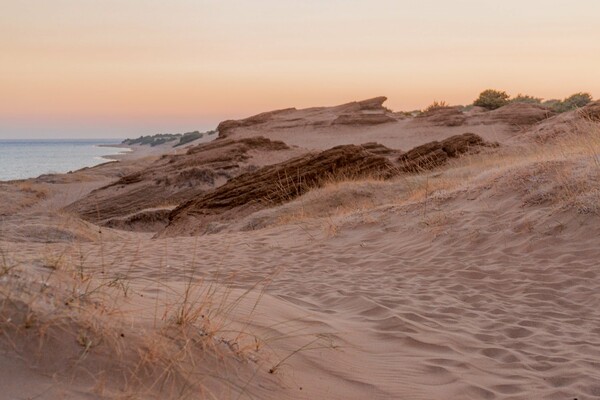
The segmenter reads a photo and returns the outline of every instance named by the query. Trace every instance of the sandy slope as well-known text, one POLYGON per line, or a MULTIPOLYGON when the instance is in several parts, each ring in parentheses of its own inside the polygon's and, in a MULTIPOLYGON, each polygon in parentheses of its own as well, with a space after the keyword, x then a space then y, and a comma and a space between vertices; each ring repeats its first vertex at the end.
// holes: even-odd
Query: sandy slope
MULTIPOLYGON (((48 262, 63 254, 57 274, 74 260, 85 259, 85 271, 101 280, 127 282, 128 294, 104 321, 125 322, 127 346, 133 349, 152 328, 191 281, 198 290, 212 283, 216 293, 201 314, 222 309, 219 328, 204 348, 204 373, 220 376, 204 383, 219 398, 300 399, 533 399, 592 399, 600 396, 600 206, 597 131, 578 149, 573 143, 527 151, 506 144, 496 155, 469 156, 439 170, 416 176, 401 176, 388 182, 368 181, 334 184, 232 224, 232 229, 213 235, 151 239, 152 233, 123 232, 102 227, 93 238, 83 234, 94 226, 58 213, 57 220, 82 237, 27 241, 27 220, 52 225, 40 208, 43 203, 51 211, 66 204, 50 192, 38 199, 35 193, 12 188, 2 191, 3 196, 32 196, 31 204, 17 211, 6 211, 0 225, 0 249, 14 261, 29 269, 33 282, 49 275, 48 262), (251 218, 263 220, 260 230, 246 230, 251 218)), ((30 369, 33 359, 4 345, 0 373, 4 399, 41 394, 41 398, 119 397, 118 383, 100 392, 97 377, 85 380, 79 371, 72 382, 39 367, 30 369)), ((326 146, 336 135, 315 133, 304 137, 304 146, 326 146)), ((301 140, 291 132, 275 130, 269 138, 301 140)), ((387 132, 370 126, 371 138, 385 143, 387 132)), ((451 135, 458 128, 436 127, 435 135, 451 135)), ((397 147, 404 148, 417 137, 410 132, 397 147)), ((101 346, 87 354, 91 363, 99 359, 101 346)), ((201 398, 201 391, 191 391, 181 398, 201 398)), ((152 390, 136 398, 162 398, 152 390)), ((500 124, 496 128, 515 135, 514 129, 500 124)), ((351 127, 345 132, 358 135, 358 128, 351 127)), ((68 337, 58 344, 69 347, 68 337)), ((13 336, 17 349, 22 343, 13 336)))
MULTIPOLYGON (((126 273, 133 282, 151 278, 164 280, 176 287, 192 273, 189 263, 195 259, 198 276, 228 276, 223 281, 245 289, 261 279, 273 279, 252 318, 252 331, 266 339, 283 335, 290 337, 271 344, 264 367, 255 382, 260 383, 270 365, 321 335, 309 348, 292 358, 277 372, 283 387, 274 391, 251 387, 258 398, 445 398, 566 398, 598 395, 600 305, 598 268, 600 221, 568 213, 553 215, 542 208, 523 210, 513 196, 493 196, 495 207, 483 201, 469 202, 466 195, 445 205, 444 218, 435 211, 423 218, 423 204, 406 207, 383 207, 363 216, 340 221, 335 236, 330 237, 317 222, 268 229, 251 234, 241 233, 153 241, 134 238, 103 257, 113 273, 126 273), (443 220, 430 227, 424 224, 425 218, 443 220)), ((101 258, 99 245, 84 245, 90 263, 101 258)), ((253 305, 251 298, 235 311, 242 320, 253 305)), ((139 290, 146 298, 156 294, 153 287, 139 290)), ((40 247, 30 246, 33 259, 40 247)))

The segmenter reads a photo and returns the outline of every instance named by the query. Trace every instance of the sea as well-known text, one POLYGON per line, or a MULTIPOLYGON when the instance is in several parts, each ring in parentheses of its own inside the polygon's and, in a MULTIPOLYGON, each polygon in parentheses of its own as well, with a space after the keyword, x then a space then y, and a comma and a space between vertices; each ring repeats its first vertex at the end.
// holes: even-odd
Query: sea
POLYGON ((104 157, 130 151, 126 148, 112 147, 104 147, 113 144, 118 144, 121 140, 113 139, 25 140, 0 140, 0 181, 23 179, 37 177, 43 174, 58 173, 65 173, 111 161, 104 157))

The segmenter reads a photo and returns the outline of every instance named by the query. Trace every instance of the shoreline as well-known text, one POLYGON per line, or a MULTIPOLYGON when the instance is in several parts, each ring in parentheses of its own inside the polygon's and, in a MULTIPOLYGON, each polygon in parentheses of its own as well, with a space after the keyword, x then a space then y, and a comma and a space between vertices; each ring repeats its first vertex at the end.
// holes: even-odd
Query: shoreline
POLYGON ((128 156, 132 156, 135 151, 135 149, 130 146, 129 146, 122 143, 118 144, 99 144, 95 146, 105 148, 114 148, 125 149, 125 151, 121 151, 115 154, 110 154, 99 156, 102 158, 111 162, 116 161, 120 161, 124 159, 128 156))
MULTIPOLYGON (((90 147, 121 149, 118 153, 109 154, 90 155, 89 160, 90 165, 76 166, 67 170, 50 170, 37 173, 34 168, 33 172, 35 175, 21 177, 5 178, 0 177, 0 183, 20 182, 39 179, 40 177, 47 176, 69 175, 81 171, 111 163, 127 160, 127 159, 136 158, 139 152, 130 146, 119 143, 94 143, 94 140, 84 140, 80 141, 76 140, 78 142, 89 142, 90 147)), ((32 143, 41 142, 58 143, 63 142, 68 143, 68 140, 56 139, 58 140, 22 140, 17 142, 22 143, 32 143)))

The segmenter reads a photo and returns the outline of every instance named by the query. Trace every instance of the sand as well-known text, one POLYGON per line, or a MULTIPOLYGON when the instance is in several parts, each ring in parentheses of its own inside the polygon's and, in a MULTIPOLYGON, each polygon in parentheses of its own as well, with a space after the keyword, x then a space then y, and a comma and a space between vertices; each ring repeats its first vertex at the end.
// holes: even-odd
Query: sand
POLYGON ((241 128, 234 133, 244 138, 254 132, 310 150, 340 144, 374 141, 405 150, 424 142, 419 133, 434 141, 467 131, 493 136, 502 145, 492 153, 469 155, 434 170, 386 180, 366 179, 333 183, 281 205, 232 221, 215 234, 153 238, 154 232, 125 231, 92 224, 63 208, 103 185, 156 160, 148 158, 136 167, 126 161, 78 172, 61 183, 1 184, 0 247, 3 255, 1 333, 0 398, 70 398, 437 399, 590 399, 600 397, 600 205, 599 130, 592 129, 559 142, 532 144, 527 133, 539 125, 517 130, 505 123, 459 127, 423 125, 422 121, 403 119, 395 123, 374 126, 277 128, 270 126, 241 128))

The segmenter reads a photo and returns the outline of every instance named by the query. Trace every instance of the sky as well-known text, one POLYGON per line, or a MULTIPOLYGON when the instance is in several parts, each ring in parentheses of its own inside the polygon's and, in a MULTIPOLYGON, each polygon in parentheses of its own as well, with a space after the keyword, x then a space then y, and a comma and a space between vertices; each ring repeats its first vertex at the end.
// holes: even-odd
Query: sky
POLYGON ((148 134, 212 129, 223 119, 241 118, 272 109, 332 105, 384 95, 388 97, 387 106, 394 110, 422 109, 435 100, 456 104, 470 104, 484 88, 505 90, 512 95, 523 93, 545 98, 562 98, 580 91, 590 92, 595 98, 600 97, 600 0, 505 0, 499 1, 449 0, 252 0, 0 0, 0 139, 27 138, 124 138, 148 134))

